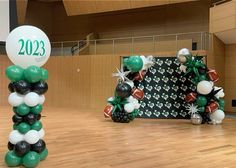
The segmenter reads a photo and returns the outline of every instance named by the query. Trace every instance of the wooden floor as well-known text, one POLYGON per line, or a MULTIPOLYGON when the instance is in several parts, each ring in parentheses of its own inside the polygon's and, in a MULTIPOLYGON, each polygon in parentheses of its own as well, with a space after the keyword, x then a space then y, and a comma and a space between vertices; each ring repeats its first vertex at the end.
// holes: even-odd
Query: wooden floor
MULTIPOLYGON (((44 161, 40 163, 39 168, 186 168, 236 168, 236 119, 226 119, 222 125, 203 125, 197 126, 191 125, 188 120, 159 120, 137 119, 133 122, 128 124, 124 124, 114 123, 108 120, 104 120, 102 112, 82 112, 74 110, 51 108, 45 108, 43 115, 47 116, 42 119, 46 133, 46 140, 49 151, 49 157, 44 161)), ((3 161, 6 150, 7 139, 8 135, 11 130, 11 119, 12 113, 10 107, 5 108, 1 107, 0 112, 0 168, 6 167, 3 161)))

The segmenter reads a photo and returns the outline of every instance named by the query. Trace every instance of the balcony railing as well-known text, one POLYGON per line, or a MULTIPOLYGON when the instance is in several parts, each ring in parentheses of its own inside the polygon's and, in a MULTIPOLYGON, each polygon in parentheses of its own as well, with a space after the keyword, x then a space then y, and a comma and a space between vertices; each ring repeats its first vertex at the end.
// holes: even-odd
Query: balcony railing
POLYGON ((159 52, 176 51, 182 48, 188 48, 191 50, 208 50, 210 45, 210 34, 206 32, 190 32, 192 33, 187 33, 169 34, 148 36, 130 37, 115 38, 107 39, 85 40, 72 41, 56 42, 52 42, 52 54, 50 55, 57 56, 61 56, 84 55, 89 55, 110 54, 116 55, 119 54, 126 54, 130 55, 139 54, 149 54, 159 52))
MULTIPOLYGON (((208 50, 211 42, 210 38, 211 34, 204 32, 193 32, 189 33, 168 34, 148 36, 130 37, 115 38, 107 39, 85 40, 71 41, 55 42, 51 42, 52 48, 51 56, 63 56, 84 55, 98 55, 102 54, 117 55, 128 55, 153 54, 158 52, 162 52, 177 51, 182 48, 187 48, 191 50, 208 50)), ((0 47, 1 54, 5 54, 5 46, 0 47)))

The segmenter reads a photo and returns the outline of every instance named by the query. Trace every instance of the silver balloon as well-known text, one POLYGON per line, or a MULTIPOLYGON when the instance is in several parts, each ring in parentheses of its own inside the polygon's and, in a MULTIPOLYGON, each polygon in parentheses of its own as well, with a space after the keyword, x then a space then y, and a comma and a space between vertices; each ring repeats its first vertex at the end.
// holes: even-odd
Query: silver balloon
POLYGON ((197 114, 199 113, 195 113, 191 115, 191 120, 192 124, 196 125, 200 125, 202 123, 202 119, 201 115, 197 114))

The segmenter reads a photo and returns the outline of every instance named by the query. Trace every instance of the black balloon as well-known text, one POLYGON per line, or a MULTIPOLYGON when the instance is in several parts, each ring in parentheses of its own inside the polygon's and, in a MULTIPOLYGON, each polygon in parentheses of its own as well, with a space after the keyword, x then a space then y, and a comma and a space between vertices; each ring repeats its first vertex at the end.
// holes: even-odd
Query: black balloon
POLYGON ((16 83, 12 82, 10 84, 9 82, 8 88, 11 93, 15 91, 15 84, 16 83))
POLYGON ((130 85, 126 83, 119 83, 116 88, 116 92, 117 96, 121 97, 122 98, 126 98, 130 96, 132 91, 132 89, 130 85))
POLYGON ((37 152, 37 153, 41 153, 43 150, 44 152, 44 150, 46 147, 46 142, 45 144, 44 140, 40 139, 38 142, 32 145, 31 146, 31 150, 37 152))
POLYGON ((14 148, 14 150, 17 156, 18 155, 20 157, 25 155, 25 154, 29 152, 31 147, 30 144, 25 141, 21 141, 17 143, 16 144, 14 148))
POLYGON ((8 148, 9 150, 13 150, 15 145, 9 142, 8 143, 8 148))
POLYGON ((20 116, 16 114, 12 117, 12 121, 16 124, 18 124, 22 122, 23 121, 23 117, 20 116))
POLYGON ((31 88, 31 87, 30 83, 27 82, 23 80, 17 82, 15 82, 14 86, 15 84, 15 91, 20 94, 24 95, 30 92, 31 88))
POLYGON ((35 115, 31 113, 27 114, 29 115, 24 116, 24 121, 27 123, 31 125, 35 122, 37 121, 37 119, 36 115, 35 115))
POLYGON ((40 120, 41 118, 41 114, 37 114, 39 115, 36 115, 37 120, 40 120))
POLYGON ((38 93, 40 95, 41 95, 47 92, 48 88, 48 87, 47 83, 43 81, 39 81, 39 82, 33 84, 32 89, 32 91, 38 93))

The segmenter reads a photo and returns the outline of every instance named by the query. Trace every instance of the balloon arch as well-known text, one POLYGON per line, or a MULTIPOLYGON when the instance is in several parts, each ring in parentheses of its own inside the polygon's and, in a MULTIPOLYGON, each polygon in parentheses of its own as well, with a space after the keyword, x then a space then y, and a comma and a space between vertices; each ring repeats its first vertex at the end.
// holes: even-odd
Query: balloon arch
MULTIPOLYGON (((180 69, 183 73, 183 75, 190 75, 192 78, 192 82, 196 87, 195 92, 186 93, 185 100, 189 103, 186 109, 190 115, 192 124, 202 124, 206 123, 219 124, 221 123, 225 116, 224 111, 224 104, 225 104, 223 99, 224 95, 223 89, 220 87, 214 86, 214 82, 218 81, 219 77, 215 70, 209 69, 203 61, 197 57, 195 57, 190 53, 188 49, 184 48, 178 52, 177 57, 181 65, 180 69)), ((108 104, 104 110, 104 114, 105 118, 111 118, 114 122, 118 122, 127 123, 133 120, 138 114, 140 105, 139 101, 143 99, 145 94, 142 89, 138 89, 137 81, 143 80, 149 68, 154 65, 154 60, 152 56, 133 56, 124 59, 122 69, 120 70, 117 69, 118 72, 113 74, 113 76, 118 77, 118 83, 115 90, 115 95, 107 100, 108 104)))

